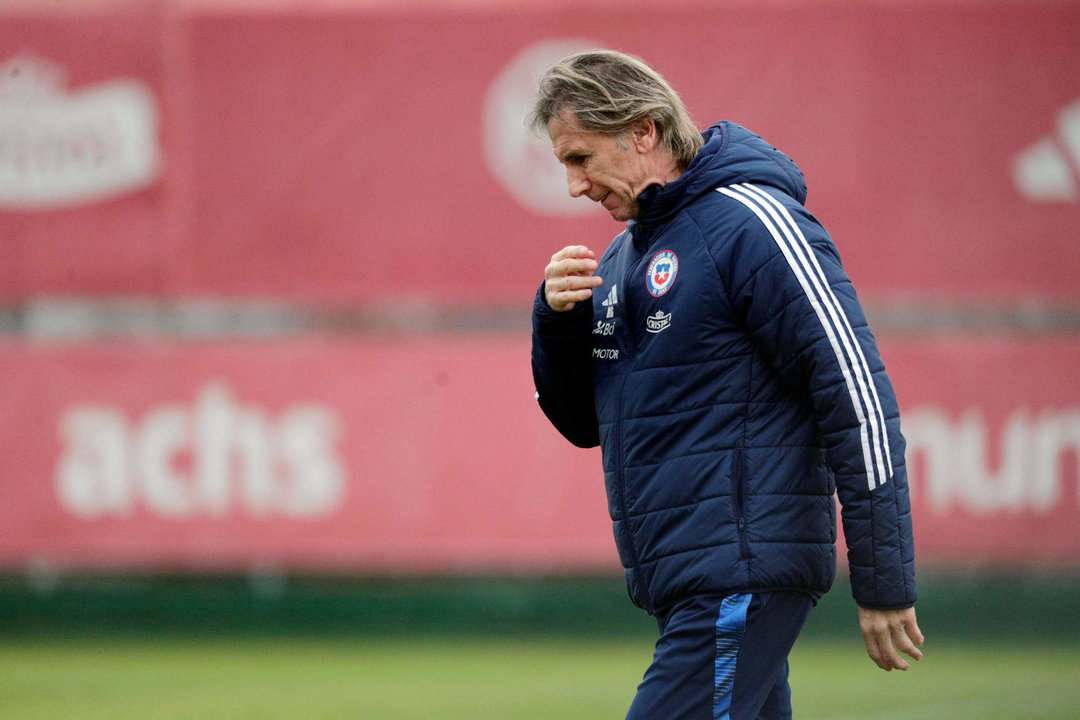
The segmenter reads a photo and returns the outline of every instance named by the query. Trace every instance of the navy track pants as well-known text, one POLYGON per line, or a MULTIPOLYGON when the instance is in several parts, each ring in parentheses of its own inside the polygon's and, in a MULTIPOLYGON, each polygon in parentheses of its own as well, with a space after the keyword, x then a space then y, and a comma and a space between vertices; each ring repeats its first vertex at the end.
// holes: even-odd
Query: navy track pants
POLYGON ((809 593, 777 592, 693 597, 677 604, 658 620, 661 632, 652 662, 645 674, 626 720, 788 720, 792 717, 790 688, 788 682, 788 655, 816 600, 809 593))

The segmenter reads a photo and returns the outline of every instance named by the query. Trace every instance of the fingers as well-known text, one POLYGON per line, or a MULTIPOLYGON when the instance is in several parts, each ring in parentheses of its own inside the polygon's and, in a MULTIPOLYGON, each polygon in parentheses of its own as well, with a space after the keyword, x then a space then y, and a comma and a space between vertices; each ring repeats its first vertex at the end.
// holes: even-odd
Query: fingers
POLYGON ((878 636, 866 639, 867 649, 871 659, 882 669, 888 672, 894 669, 905 671, 909 669, 909 665, 899 654, 896 650, 892 639, 886 636, 878 636))
POLYGON ((924 640, 915 618, 914 609, 886 611, 869 610, 859 607, 860 626, 869 657, 882 669, 888 671, 895 669, 906 671, 911 667, 900 653, 905 654, 917 661, 923 657, 920 648, 924 640))
POLYGON ((572 275, 590 275, 596 270, 598 265, 593 252, 584 246, 569 246, 552 255, 551 261, 545 269, 545 278, 549 280, 572 275))
POLYGON ((592 298, 592 289, 602 284, 602 279, 593 275, 598 266, 593 252, 584 246, 568 246, 553 255, 551 261, 545 269, 545 298, 552 309, 561 312, 571 309, 576 303, 592 298))
POLYGON ((563 258, 570 258, 575 257, 586 258, 595 258, 594 254, 587 246, 577 245, 567 246, 560 250, 551 257, 553 261, 563 258))
POLYGON ((873 637, 864 637, 868 653, 870 657, 878 667, 888 672, 892 670, 893 666, 888 656, 888 651, 882 646, 879 638, 873 637))
POLYGON ((922 659, 922 653, 917 646, 922 644, 922 637, 918 630, 917 625, 913 627, 904 625, 890 628, 891 638, 896 649, 917 661, 922 659))
POLYGON ((549 287, 546 291, 546 297, 549 307, 558 312, 566 311, 572 309, 575 304, 592 298, 592 291, 591 287, 585 288, 577 288, 571 287, 561 290, 553 290, 549 287))
MULTIPOLYGON (((924 637, 918 625, 913 607, 910 611, 910 620, 906 623, 907 627, 907 634, 910 638, 915 646, 920 647, 924 644, 924 637)), ((921 651, 918 656, 921 658, 921 651)))

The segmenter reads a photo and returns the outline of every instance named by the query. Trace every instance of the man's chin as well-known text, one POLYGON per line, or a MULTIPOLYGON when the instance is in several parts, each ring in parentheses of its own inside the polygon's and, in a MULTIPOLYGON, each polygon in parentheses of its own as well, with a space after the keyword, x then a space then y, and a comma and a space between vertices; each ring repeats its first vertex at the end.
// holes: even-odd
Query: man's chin
POLYGON ((613 220, 620 222, 626 222, 630 220, 636 219, 639 213, 639 209, 636 205, 632 208, 620 207, 615 208, 609 211, 609 213, 613 220))

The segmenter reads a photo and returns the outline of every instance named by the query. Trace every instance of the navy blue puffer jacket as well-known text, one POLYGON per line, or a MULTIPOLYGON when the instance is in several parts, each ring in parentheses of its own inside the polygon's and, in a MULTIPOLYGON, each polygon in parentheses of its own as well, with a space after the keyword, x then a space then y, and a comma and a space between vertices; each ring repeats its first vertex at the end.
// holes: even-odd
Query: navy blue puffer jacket
POLYGON ((605 281, 588 302, 558 314, 546 305, 542 286, 534 306, 533 369, 540 406, 560 432, 580 447, 600 445, 614 534, 632 601, 654 614, 693 594, 791 589, 821 594, 830 589, 836 570, 834 493, 841 501, 853 595, 861 606, 880 609, 909 608, 916 600, 912 528, 897 401, 855 293, 828 233, 804 207, 804 176, 790 159, 741 126, 724 121, 705 132, 705 145, 682 176, 662 188, 653 186, 640 195, 641 213, 602 255, 597 274, 605 281))

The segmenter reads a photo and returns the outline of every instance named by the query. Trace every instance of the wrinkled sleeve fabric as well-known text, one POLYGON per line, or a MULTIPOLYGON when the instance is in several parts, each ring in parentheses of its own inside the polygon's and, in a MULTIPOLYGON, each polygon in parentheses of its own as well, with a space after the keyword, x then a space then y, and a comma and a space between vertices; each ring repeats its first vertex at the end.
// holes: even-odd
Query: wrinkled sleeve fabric
POLYGON ((755 347, 764 355, 785 385, 797 394, 806 393, 837 484, 853 594, 858 605, 873 609, 899 609, 914 606, 916 596, 912 523, 897 399, 851 282, 827 233, 803 207, 775 190, 745 184, 720 189, 733 203, 727 215, 733 219, 718 268, 728 278, 730 299, 737 313, 744 319, 755 347))
POLYGON ((594 447, 599 444, 599 433, 594 401, 592 352, 592 302, 578 302, 569 312, 554 312, 546 302, 542 283, 534 300, 532 345, 532 370, 539 404, 545 414, 558 431, 574 445, 584 448, 594 447))

